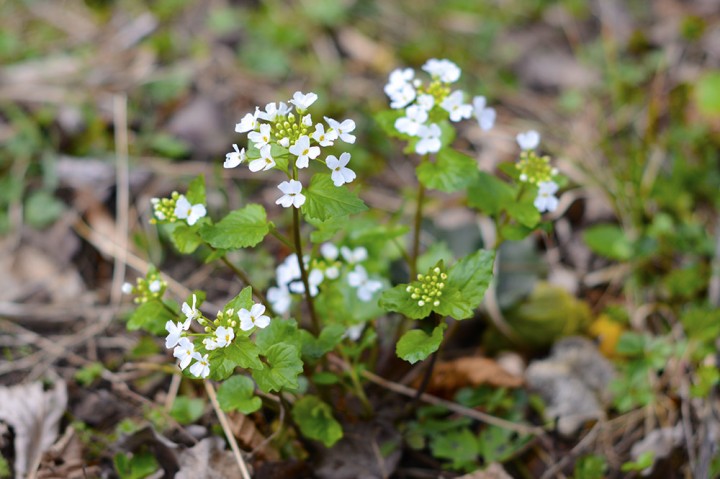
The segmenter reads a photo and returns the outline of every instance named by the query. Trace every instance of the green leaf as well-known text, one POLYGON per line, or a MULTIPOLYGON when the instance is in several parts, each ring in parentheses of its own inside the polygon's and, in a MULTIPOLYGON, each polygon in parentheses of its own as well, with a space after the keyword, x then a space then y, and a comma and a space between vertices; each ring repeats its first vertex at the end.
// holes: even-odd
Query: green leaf
POLYGON ((193 399, 186 396, 180 396, 176 398, 170 411, 170 415, 180 424, 185 425, 191 424, 201 417, 204 411, 205 403, 203 399, 197 398, 193 399))
POLYGON ((171 233, 171 237, 174 245, 179 252, 185 254, 192 254, 203 242, 202 238, 198 234, 196 225, 192 227, 184 223, 175 223, 171 233))
POLYGON ((131 331, 141 329, 157 335, 164 335, 166 332, 165 325, 168 320, 176 321, 177 317, 168 310, 160 300, 152 300, 140 305, 132 314, 127 324, 127 329, 131 331))
POLYGON ((325 221, 321 221, 316 219, 308 218, 308 222, 314 226, 316 230, 311 232, 310 238, 313 244, 319 244, 331 240, 338 232, 347 228, 349 221, 349 217, 346 215, 331 218, 325 221))
POLYGON ((219 348, 209 352, 210 370, 210 377, 215 380, 224 380, 234 373, 236 367, 258 370, 265 367, 260 359, 260 349, 249 338, 242 336, 236 336, 232 344, 223 348, 219 348))
POLYGON ((335 217, 358 213, 367 210, 366 204, 345 186, 336 187, 333 183, 330 175, 323 173, 314 175, 305 195, 306 201, 302 208, 303 213, 309 218, 317 219, 324 221, 335 217))
POLYGON ((432 304, 427 303, 423 306, 418 306, 418 301, 411 298, 411 294, 406 291, 408 284, 399 284, 393 288, 383 291, 379 300, 380 307, 389 312, 398 312, 412 319, 421 319, 426 317, 432 312, 432 304))
POLYGON ((695 87, 695 101, 698 108, 702 113, 708 116, 720 116, 720 71, 716 70, 707 72, 700 78, 695 87))
POLYGON ((142 479, 154 473, 159 468, 159 464, 151 453, 147 452, 142 452, 133 454, 119 453, 114 456, 113 460, 115 467, 120 479, 142 479))
POLYGON ((301 330, 300 333, 303 338, 302 347, 302 356, 314 360, 318 359, 331 350, 340 342, 345 333, 346 328, 339 324, 332 324, 323 328, 320 334, 316 339, 309 331, 301 330))
POLYGON ((243 208, 232 212, 215 225, 205 225, 200 231, 200 236, 215 248, 232 249, 252 247, 260 243, 269 232, 271 224, 267 219, 265 210, 261 205, 251 204, 243 208))
POLYGON ((233 309, 236 315, 241 309, 245 309, 249 310, 252 306, 254 304, 252 296, 252 289, 249 285, 241 290, 237 295, 226 304, 224 310, 233 309))
POLYGON ((75 380, 81 385, 87 387, 91 385, 94 381, 100 377, 105 369, 102 363, 98 362, 93 362, 83 367, 74 374, 75 380))
POLYGON ((463 258, 449 270, 447 284, 440 302, 440 306, 436 307, 437 312, 445 316, 449 316, 459 320, 466 319, 473 316, 474 311, 480 304, 493 277, 493 269, 495 252, 487 250, 480 250, 463 258))
POLYGON ((616 225, 605 224, 590 227, 584 232, 583 237, 586 244, 593 252, 606 258, 624 261, 630 259, 633 254, 633 245, 620 227, 616 225))
POLYGON ((434 435, 431 440, 431 449, 433 456, 437 458, 450 460, 452 468, 463 470, 476 468, 477 458, 480 452, 477 440, 473 433, 467 428, 461 428, 441 434, 434 435))
POLYGON ((166 134, 159 133, 153 136, 149 141, 148 145, 150 149, 163 156, 176 159, 187 156, 190 151, 188 144, 179 138, 166 134))
POLYGON ((49 192, 41 190, 30 195, 25 202, 24 213, 25 219, 33 228, 42 229, 54 223, 62 214, 66 209, 65 204, 49 192))
POLYGON ((249 414, 260 409, 262 405, 262 400, 258 397, 254 396, 254 383, 249 377, 237 375, 228 379, 218 388, 217 395, 221 409, 227 412, 237 410, 244 414, 249 414))
POLYGON ((423 161, 417 169, 418 180, 426 187, 449 193, 461 190, 472 183, 479 173, 476 160, 468 156, 449 148, 440 150, 437 155, 435 162, 423 161))
POLYGON ((408 140, 411 138, 407 135, 399 132, 395 127, 395 121, 405 114, 403 110, 384 110, 374 115, 375 120, 380 127, 389 137, 408 140))
POLYGON ((309 395, 295 402, 292 409, 292 416, 294 420, 298 425, 302 434, 308 438, 320 441, 327 447, 331 447, 343 437, 343 431, 341 425, 334 419, 330 406, 315 396, 309 395))
POLYGON ((190 182, 185 196, 191 204, 206 204, 205 180, 204 175, 199 175, 190 182))
POLYGON ((468 204, 473 207, 488 215, 496 215, 515 201, 515 192, 512 186, 496 177, 486 172, 480 171, 468 189, 468 204))
POLYGON ((576 461, 574 469, 574 479, 604 479, 606 471, 608 467, 607 461, 601 456, 593 454, 581 457, 576 461))
POLYGON ((298 349, 294 346, 284 343, 278 343, 268 348, 265 353, 266 363, 262 369, 252 371, 253 377, 261 390, 267 393, 288 389, 292 390, 298 388, 298 380, 297 376, 303 372, 303 364, 298 349))
POLYGON ((408 331, 401 337, 396 346, 396 352, 397 356, 413 364, 428 357, 431 354, 437 351, 443 339, 444 331, 448 325, 444 322, 434 328, 431 335, 426 334, 425 332, 419 329, 408 331))
POLYGON ((511 202, 507 204, 507 211, 510 217, 511 217, 517 221, 522 225, 529 228, 533 228, 541 221, 541 214, 532 202, 524 201, 519 202, 511 202))
POLYGON ((281 343, 289 344, 294 346, 300 351, 302 347, 302 340, 297 323, 294 319, 280 319, 276 318, 271 320, 270 324, 265 328, 257 332, 255 338, 255 343, 259 348, 262 354, 266 354, 269 349, 276 344, 281 343))

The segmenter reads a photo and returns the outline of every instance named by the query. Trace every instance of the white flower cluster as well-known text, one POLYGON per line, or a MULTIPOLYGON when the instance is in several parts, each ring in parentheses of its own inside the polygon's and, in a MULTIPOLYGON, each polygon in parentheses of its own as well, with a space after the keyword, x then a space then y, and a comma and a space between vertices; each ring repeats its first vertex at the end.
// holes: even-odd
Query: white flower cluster
POLYGON ((533 205, 542 213, 556 211, 558 204, 558 199, 555 195, 559 188, 558 184, 552 179, 558 174, 558 170, 550 166, 549 161, 549 157, 539 157, 535 154, 534 150, 539 146, 541 137, 537 131, 533 130, 529 130, 518 134, 515 139, 522 150, 521 161, 518 165, 521 172, 519 177, 520 181, 525 182, 536 183, 538 187, 538 193, 533 205))
MULTIPOLYGON (((283 157, 294 158, 294 162, 289 165, 291 171, 307 168, 312 159, 324 164, 331 170, 331 177, 334 185, 338 187, 351 182, 356 178, 356 173, 347 166, 352 156, 346 152, 341 154, 339 158, 329 154, 324 160, 320 158, 322 148, 334 145, 337 140, 352 144, 357 139, 352 133, 356 126, 354 121, 350 119, 339 122, 331 118, 324 117, 326 124, 315 122, 307 110, 319 97, 314 93, 304 93, 297 91, 287 105, 283 102, 266 104, 264 111, 256 106, 255 112, 246 114, 235 127, 237 133, 247 133, 252 146, 240 149, 233 144, 234 151, 227 153, 224 168, 234 168, 246 161, 251 172, 265 171, 275 167, 277 158, 283 157)), ((292 207, 299 208, 305 203, 305 197, 302 193, 302 183, 295 178, 295 174, 288 172, 289 180, 281 183, 278 187, 283 194, 276 202, 286 208, 292 207)))
MULTIPOLYGON (((167 321, 165 328, 168 333, 165 344, 167 349, 173 349, 173 356, 179 360, 179 367, 184 370, 194 359, 195 361, 190 368, 190 373, 199 378, 207 378, 210 373, 208 354, 203 354, 196 350, 194 342, 189 339, 188 333, 193 321, 197 321, 205 330, 206 334, 197 336, 205 336, 202 340, 202 344, 205 351, 210 351, 231 345, 236 336, 234 328, 238 327, 238 322, 234 319, 235 315, 234 311, 230 309, 224 312, 218 312, 218 318, 213 322, 207 321, 197 307, 197 298, 194 294, 192 307, 185 301, 182 306, 182 311, 186 319, 182 322, 167 321)), ((261 328, 267 327, 270 322, 270 318, 264 314, 266 307, 260 304, 254 304, 250 310, 242 308, 237 314, 240 321, 239 328, 243 331, 249 331, 256 327, 261 328)))
MULTIPOLYGON (((311 261, 309 257, 304 257, 304 264, 308 274, 308 283, 310 290, 310 295, 314 297, 318 294, 320 285, 325 279, 336 280, 341 276, 341 267, 345 267, 347 271, 346 277, 349 285, 357 290, 357 295, 360 300, 366 302, 371 301, 374 294, 382 288, 382 282, 370 278, 366 270, 360 263, 366 260, 368 256, 367 250, 363 246, 352 249, 345 246, 339 248, 331 243, 323 243, 320 248, 321 259, 311 261)), ((302 281, 297 255, 291 254, 276 269, 276 285, 268 289, 267 298, 276 312, 282 314, 288 312, 292 303, 292 294, 305 294, 305 287, 302 281)))
POLYGON ((193 226, 202 218, 206 216, 207 212, 205 205, 201 203, 193 204, 183 195, 173 191, 170 198, 152 198, 151 202, 154 218, 151 222, 158 223, 156 222, 171 223, 180 220, 185 220, 189 226, 193 226))
POLYGON ((451 91, 450 85, 458 80, 461 74, 459 67, 449 60, 430 59, 421 68, 431 76, 430 83, 425 84, 419 79, 415 78, 415 71, 409 68, 393 70, 384 89, 390 100, 391 109, 405 109, 405 115, 397 119, 394 126, 399 132, 418 139, 415 148, 416 153, 423 155, 438 152, 441 147, 441 130, 438 123, 446 118, 455 123, 474 116, 483 130, 487 131, 493 127, 497 112, 492 108, 488 107, 485 97, 479 96, 474 97, 471 104, 466 102, 465 93, 460 90, 451 91))

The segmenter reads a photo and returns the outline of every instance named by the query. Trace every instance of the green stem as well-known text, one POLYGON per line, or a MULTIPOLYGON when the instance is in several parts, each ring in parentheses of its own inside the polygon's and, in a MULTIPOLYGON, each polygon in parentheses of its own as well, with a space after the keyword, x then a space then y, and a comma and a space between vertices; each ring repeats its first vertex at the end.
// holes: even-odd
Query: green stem
POLYGON ((277 230, 277 228, 273 225, 270 230, 270 234, 273 236, 289 249, 294 250, 295 248, 291 240, 277 230))
POLYGON ((421 227, 423 215, 423 207, 425 192, 425 187, 420 181, 418 185, 416 210, 414 219, 413 242, 411 251, 409 269, 410 267, 410 281, 415 280, 417 273, 417 260, 419 255, 421 227))
MULTIPOLYGON (((425 391, 428 385, 443 343, 441 342, 437 350, 431 356, 430 361, 427 367, 420 385, 414 398, 411 407, 414 409, 418 403, 420 398, 425 391)), ((439 326, 443 320, 442 316, 435 312, 432 312, 432 317, 435 323, 435 327, 439 326)))
POLYGON ((347 370, 347 372, 353 385, 353 387, 359 400, 360 400, 367 415, 371 416, 373 412, 373 409, 356 372, 354 363, 350 361, 344 352, 340 349, 339 351, 344 361, 350 366, 347 370))
POLYGON ((320 325, 315 310, 313 298, 311 294, 307 271, 306 270, 303 259, 301 238, 300 233, 300 226, 299 209, 293 207, 293 234, 295 246, 295 250, 305 291, 305 296, 312 324, 313 333, 317 335, 320 331, 320 325))

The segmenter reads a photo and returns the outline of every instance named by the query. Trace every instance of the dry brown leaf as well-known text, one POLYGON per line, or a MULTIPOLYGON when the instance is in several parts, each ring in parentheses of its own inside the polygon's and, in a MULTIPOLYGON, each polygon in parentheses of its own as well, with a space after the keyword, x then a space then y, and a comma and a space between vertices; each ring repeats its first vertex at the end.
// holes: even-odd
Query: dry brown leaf
POLYGON ((501 464, 497 463, 491 463, 486 469, 480 470, 459 477, 456 479, 513 479, 504 469, 501 464))
POLYGON ((15 477, 25 477, 26 473, 38 467, 43 452, 52 446, 56 439, 58 432, 59 422, 65 410, 67 403, 67 391, 65 383, 58 379, 52 389, 44 390, 42 381, 8 387, 0 387, 0 420, 12 426, 15 434, 14 447, 15 454, 14 463, 15 477))
POLYGON ((234 435, 239 441, 242 447, 255 451, 256 449, 259 456, 271 461, 280 460, 279 452, 269 444, 263 444, 267 438, 258 430, 254 422, 247 416, 238 412, 228 413, 228 419, 230 422, 231 429, 234 435))
POLYGON ((185 450, 178 455, 180 469, 174 477, 177 479, 233 479, 242 477, 232 453, 225 449, 224 441, 218 437, 210 437, 202 440, 191 448, 185 450))
POLYGON ((68 427, 62 437, 49 449, 44 454, 37 475, 37 479, 84 479, 90 477, 99 477, 100 473, 100 468, 96 466, 88 466, 83 458, 83 445, 76 432, 73 427, 68 427))
POLYGON ((509 372, 492 359, 484 357, 464 357, 450 361, 442 362, 437 365, 428 386, 428 393, 445 396, 451 395, 460 388, 467 387, 475 387, 486 384, 491 386, 515 388, 523 385, 523 378, 509 372))

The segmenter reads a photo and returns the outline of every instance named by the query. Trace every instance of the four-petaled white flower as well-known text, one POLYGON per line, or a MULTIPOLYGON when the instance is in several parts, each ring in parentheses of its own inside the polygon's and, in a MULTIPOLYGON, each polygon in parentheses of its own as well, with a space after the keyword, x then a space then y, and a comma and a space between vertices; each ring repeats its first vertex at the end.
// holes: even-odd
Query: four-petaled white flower
POLYGON ((418 106, 426 111, 430 111, 433 108, 435 100, 433 96, 429 94, 422 94, 418 95, 416 103, 418 106))
POLYGON ((121 288, 122 293, 125 294, 132 294, 133 290, 134 289, 132 284, 128 282, 124 282, 121 288))
POLYGON ((403 108, 412 102, 416 98, 417 92, 414 86, 408 83, 403 83, 401 84, 393 85, 390 89, 386 89, 386 92, 391 100, 390 107, 394 109, 398 109, 403 108))
POLYGON ((352 119, 347 119, 342 122, 341 123, 333 119, 328 117, 324 117, 324 118, 332 130, 336 132, 340 139, 341 140, 347 143, 354 143, 357 138, 349 133, 355 130, 356 125, 352 119))
POLYGON ((516 136, 516 140, 521 149, 526 150, 532 150, 536 148, 539 144, 540 140, 540 135, 537 131, 533 130, 528 130, 530 131, 520 133, 516 136))
POLYGON ((472 106, 464 103, 464 93, 460 89, 450 94, 442 101, 440 106, 448 112, 451 121, 458 122, 464 119, 467 119, 471 117, 473 110, 472 106))
POLYGON ((302 187, 301 182, 294 180, 287 181, 283 181, 278 187, 284 195, 279 198, 276 202, 286 208, 293 206, 296 208, 300 208, 305 203, 306 197, 301 193, 302 187))
POLYGON ((198 220, 206 215, 206 209, 204 205, 199 203, 194 205, 191 204, 184 195, 180 195, 176 202, 174 213, 178 219, 186 219, 189 226, 193 226, 198 220))
POLYGON ((262 171, 266 171, 274 167, 276 163, 274 159, 271 155, 271 145, 266 145, 260 149, 260 158, 254 160, 249 163, 249 167, 250 171, 255 172, 262 171))
POLYGON ((416 136, 420 128, 428 119, 428 111, 418 105, 412 105, 406 108, 406 116, 398 118, 395 122, 394 127, 400 132, 412 136, 416 136))
POLYGON ((461 74, 461 71, 457 65, 446 59, 429 59, 421 68, 432 76, 438 78, 445 83, 453 83, 458 80, 461 74))
POLYGON ((179 322, 176 323, 170 320, 166 322, 165 328, 168 333, 165 344, 167 349, 173 348, 179 343, 186 328, 184 328, 183 323, 179 322))
POLYGON ((339 137, 336 131, 332 129, 326 132, 323 123, 319 123, 315 125, 315 130, 312 136, 320 145, 324 147, 333 145, 335 140, 339 137))
POLYGON ((257 111, 257 117, 266 121, 270 122, 274 122, 278 116, 285 116, 290 111, 290 107, 283 102, 279 102, 279 104, 273 103, 266 104, 265 111, 257 111))
POLYGON ((287 312, 291 306, 292 298, 287 287, 274 286, 269 288, 266 295, 267 299, 271 304, 275 312, 279 314, 283 314, 287 312))
POLYGON ((352 182, 356 177, 355 172, 347 167, 351 157, 350 153, 345 152, 341 154, 339 159, 333 155, 329 155, 326 159, 326 164, 332 171, 331 178, 335 186, 338 187, 346 183, 352 182))
POLYGON ((329 243, 323 243, 320 247, 320 252, 324 259, 328 261, 334 261, 338 258, 339 250, 335 244, 329 243))
POLYGON ((248 139, 253 142, 256 148, 260 149, 271 142, 271 124, 261 124, 260 127, 260 131, 253 131, 248 134, 248 139))
POLYGON ((153 293, 159 293, 162 288, 162 283, 160 280, 156 279, 151 282, 148 286, 149 291, 153 293))
POLYGON ((401 69, 399 68, 392 71, 389 75, 388 80, 388 84, 386 85, 386 89, 390 88, 393 86, 404 84, 410 82, 414 77, 415 73, 413 69, 409 68, 401 69))
POLYGON ((441 137, 441 131, 438 125, 434 123, 427 125, 423 125, 419 128, 418 135, 420 138, 415 147, 416 153, 423 155, 430 153, 435 153, 439 151, 441 146, 440 135, 441 137))
POLYGON ((263 329, 269 325, 270 321, 270 317, 264 314, 266 309, 264 305, 255 302, 249 311, 243 307, 238 313, 238 316, 240 320, 240 329, 244 331, 248 331, 255 327, 263 329))
POLYGON ((369 279, 367 272, 361 265, 356 265, 355 269, 348 274, 348 284, 352 287, 357 288, 357 292, 358 298, 362 301, 367 302, 371 300, 375 292, 382 288, 382 284, 381 281, 369 279))
POLYGON ((211 351, 217 349, 219 346, 215 339, 211 338, 206 338, 202 341, 205 348, 207 351, 211 351))
POLYGON ((201 378, 205 378, 209 376, 210 372, 209 362, 207 354, 201 356, 200 353, 195 352, 192 357, 197 360, 190 368, 190 373, 197 377, 201 378))
POLYGON ((223 167, 227 169, 236 167, 242 163, 246 158, 245 148, 239 149, 237 145, 233 144, 234 151, 226 154, 226 157, 224 162, 223 167))
POLYGON ((301 135, 292 147, 289 148, 290 153, 298 157, 296 161, 296 166, 299 168, 306 168, 309 164, 309 159, 315 159, 320 153, 320 148, 317 146, 310 146, 310 138, 306 135, 301 135))
POLYGON ((230 345, 235 336, 234 330, 231 328, 226 328, 221 326, 216 329, 215 333, 216 337, 215 341, 218 347, 225 347, 230 345))
POLYGON ((306 110, 318 99, 318 95, 314 93, 303 94, 302 92, 298 91, 294 93, 293 98, 290 103, 294 104, 298 111, 302 111, 306 110))
POLYGON ((358 263, 365 261, 368 257, 368 253, 366 248, 361 246, 351 250, 351 249, 343 245, 340 249, 341 254, 345 261, 351 264, 358 263))
POLYGON ((183 302, 181 309, 186 318, 183 324, 183 329, 188 330, 193 320, 196 320, 202 316, 202 313, 196 308, 197 300, 196 296, 197 295, 193 294, 193 302, 191 307, 187 302, 183 302))
POLYGON ((558 205, 558 198, 553 195, 558 191, 558 185, 552 181, 545 181, 538 184, 538 194, 533 203, 540 213, 547 212, 552 212, 556 210, 558 205))
POLYGON ((259 111, 257 107, 254 114, 248 112, 235 127, 235 131, 238 133, 246 133, 254 130, 257 126, 257 118, 259 111))
POLYGON ((180 360, 179 367, 184 370, 189 364, 195 352, 194 345, 187 337, 182 337, 179 341, 178 345, 176 346, 173 353, 174 357, 180 360))
POLYGON ((494 108, 488 107, 486 105, 487 103, 485 97, 481 96, 476 96, 473 100, 473 113, 476 118, 481 129, 487 131, 493 127, 496 117, 496 112, 494 108))

